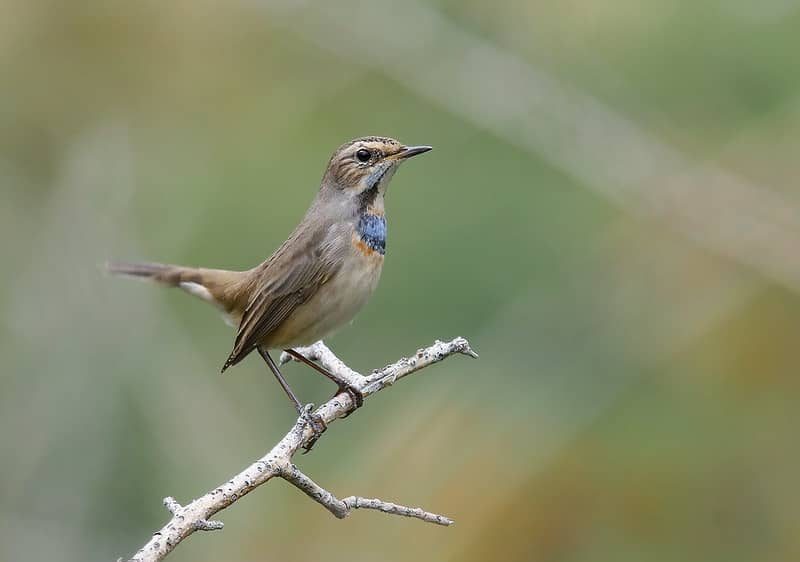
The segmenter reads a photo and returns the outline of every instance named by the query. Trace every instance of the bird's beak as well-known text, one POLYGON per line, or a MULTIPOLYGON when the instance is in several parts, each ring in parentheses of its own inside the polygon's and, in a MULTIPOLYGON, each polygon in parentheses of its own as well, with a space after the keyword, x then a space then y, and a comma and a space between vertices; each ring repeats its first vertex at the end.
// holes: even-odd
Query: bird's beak
POLYGON ((424 146, 415 146, 405 147, 393 156, 397 160, 404 160, 417 155, 430 151, 434 147, 422 145, 424 146))

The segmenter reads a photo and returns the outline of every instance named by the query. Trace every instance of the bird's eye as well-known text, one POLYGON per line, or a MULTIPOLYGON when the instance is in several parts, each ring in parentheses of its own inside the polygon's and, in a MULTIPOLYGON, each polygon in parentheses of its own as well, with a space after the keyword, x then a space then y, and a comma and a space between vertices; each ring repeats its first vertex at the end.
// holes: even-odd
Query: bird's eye
POLYGON ((363 149, 359 149, 356 153, 356 157, 360 162, 364 163, 370 160, 371 154, 369 150, 365 149, 361 148, 363 149))

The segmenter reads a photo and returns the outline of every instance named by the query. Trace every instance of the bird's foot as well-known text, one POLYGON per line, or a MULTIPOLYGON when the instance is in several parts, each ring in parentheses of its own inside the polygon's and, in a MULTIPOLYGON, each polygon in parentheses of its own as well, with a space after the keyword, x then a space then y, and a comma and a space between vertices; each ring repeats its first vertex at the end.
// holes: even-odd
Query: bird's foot
POLYGON ((347 417, 353 413, 354 411, 362 406, 364 401, 364 396, 361 390, 355 386, 342 384, 344 385, 340 385, 335 395, 343 392, 349 395, 353 404, 352 408, 342 417, 347 417))
POLYGON ((312 430, 312 435, 308 442, 303 445, 303 454, 308 453, 322 434, 326 431, 327 426, 322 417, 318 414, 313 413, 314 405, 312 404, 307 404, 299 414, 304 421, 312 430))

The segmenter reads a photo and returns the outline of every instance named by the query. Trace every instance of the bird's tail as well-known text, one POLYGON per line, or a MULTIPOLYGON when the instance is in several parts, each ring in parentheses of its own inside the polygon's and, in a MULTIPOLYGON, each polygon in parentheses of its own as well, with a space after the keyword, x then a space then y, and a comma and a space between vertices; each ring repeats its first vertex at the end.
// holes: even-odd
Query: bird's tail
POLYGON ((106 267, 107 271, 113 275, 150 280, 169 286, 177 286, 182 282, 198 282, 197 275, 193 274, 194 269, 175 265, 154 263, 107 262, 106 267))
POLYGON ((170 287, 178 287, 189 293, 215 305, 227 311, 233 307, 239 293, 238 289, 245 273, 243 272, 213 269, 188 267, 168 264, 147 263, 107 262, 106 267, 107 271, 113 275, 149 280, 170 287))

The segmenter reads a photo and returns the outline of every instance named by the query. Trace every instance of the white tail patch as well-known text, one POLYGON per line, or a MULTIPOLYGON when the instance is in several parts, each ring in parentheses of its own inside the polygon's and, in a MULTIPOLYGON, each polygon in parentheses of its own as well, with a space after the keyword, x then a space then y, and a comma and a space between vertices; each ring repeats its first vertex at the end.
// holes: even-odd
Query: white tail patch
POLYGON ((226 312, 224 310, 221 304, 217 301, 206 287, 198 283, 192 282, 180 282, 179 287, 188 293, 214 305, 214 306, 223 311, 222 317, 226 324, 235 328, 238 326, 238 319, 232 317, 226 312))
POLYGON ((218 306, 218 304, 208 289, 204 286, 198 283, 192 282, 180 282, 179 287, 190 294, 200 298, 205 301, 218 306))

